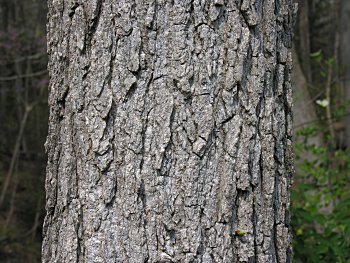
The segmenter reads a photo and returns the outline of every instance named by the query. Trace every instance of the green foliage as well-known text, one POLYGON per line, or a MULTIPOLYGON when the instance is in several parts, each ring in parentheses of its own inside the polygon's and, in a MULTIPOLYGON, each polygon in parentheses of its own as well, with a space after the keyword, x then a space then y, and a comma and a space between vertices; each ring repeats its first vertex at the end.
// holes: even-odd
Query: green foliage
POLYGON ((334 150, 328 145, 321 147, 309 143, 309 139, 319 131, 314 127, 309 127, 301 130, 297 133, 298 141, 295 146, 296 158, 296 168, 297 172, 292 191, 292 218, 294 241, 293 247, 294 251, 294 262, 301 263, 325 262, 350 263, 350 176, 350 156, 348 151, 344 150, 334 150))

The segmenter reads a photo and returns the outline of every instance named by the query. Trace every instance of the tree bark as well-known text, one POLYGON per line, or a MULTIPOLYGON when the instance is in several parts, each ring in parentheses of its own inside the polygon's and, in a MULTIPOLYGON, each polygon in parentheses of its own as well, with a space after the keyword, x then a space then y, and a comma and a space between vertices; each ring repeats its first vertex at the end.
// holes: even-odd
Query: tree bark
POLYGON ((289 190, 293 173, 291 134, 291 64, 292 26, 296 9, 291 0, 270 1, 178 0, 115 1, 109 0, 73 1, 49 0, 48 44, 50 81, 50 119, 47 143, 48 159, 46 183, 46 217, 44 225, 43 262, 291 262, 290 238, 289 190))

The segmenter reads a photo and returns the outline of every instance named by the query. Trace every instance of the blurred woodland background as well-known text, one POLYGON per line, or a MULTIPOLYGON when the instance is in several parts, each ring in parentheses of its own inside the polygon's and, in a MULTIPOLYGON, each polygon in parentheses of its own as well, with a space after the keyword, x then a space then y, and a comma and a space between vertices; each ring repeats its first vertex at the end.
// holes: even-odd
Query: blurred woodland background
MULTIPOLYGON (((292 192, 292 218, 294 238, 293 246, 294 262, 350 262, 350 82, 350 0, 299 0, 299 16, 295 27, 294 64, 293 80, 294 84, 294 119, 296 171, 292 192)), ((45 29, 47 8, 45 0, 0 0, 0 172, 0 262, 40 262, 42 224, 44 217, 45 194, 44 189, 46 158, 44 147, 47 131, 48 113, 47 96, 48 76, 46 68, 47 63, 45 29)))

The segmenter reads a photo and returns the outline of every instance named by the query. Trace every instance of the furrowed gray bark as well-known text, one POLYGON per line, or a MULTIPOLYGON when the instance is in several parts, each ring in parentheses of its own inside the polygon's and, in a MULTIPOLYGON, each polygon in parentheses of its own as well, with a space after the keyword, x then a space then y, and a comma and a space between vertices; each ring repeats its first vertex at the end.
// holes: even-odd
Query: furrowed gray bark
POLYGON ((44 225, 43 262, 290 262, 289 190, 293 173, 291 138, 291 38, 295 9, 291 0, 265 1, 143 0, 127 1, 97 0, 85 1, 49 0, 48 42, 50 82, 50 122, 47 142, 48 160, 46 184, 46 205, 47 213, 44 225))

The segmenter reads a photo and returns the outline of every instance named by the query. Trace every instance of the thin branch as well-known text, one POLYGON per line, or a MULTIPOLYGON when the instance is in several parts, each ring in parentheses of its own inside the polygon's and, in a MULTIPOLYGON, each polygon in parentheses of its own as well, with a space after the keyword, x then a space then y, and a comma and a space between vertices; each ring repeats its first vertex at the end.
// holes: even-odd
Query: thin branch
POLYGON ((6 81, 15 80, 21 78, 28 78, 36 76, 39 76, 47 73, 47 69, 45 69, 40 71, 27 74, 19 75, 4 77, 0 77, 0 81, 6 81))
POLYGON ((9 61, 5 62, 7 64, 17 62, 19 62, 27 60, 33 60, 38 59, 42 57, 47 56, 47 53, 43 52, 42 53, 38 53, 26 56, 20 57, 14 57, 10 56, 0 57, 0 60, 7 60, 9 61))
MULTIPOLYGON (((331 121, 337 119, 336 117, 331 117, 330 119, 326 118, 321 119, 317 119, 302 123, 297 125, 292 128, 294 130, 313 123, 318 123, 316 122, 324 120, 329 121, 329 120, 331 121)), ((342 115, 342 117, 349 116, 350 116, 350 112, 346 112, 348 113, 342 115)))
POLYGON ((3 187, 0 197, 0 207, 1 207, 5 198, 6 193, 13 174, 13 171, 15 167, 15 163, 19 153, 20 145, 26 124, 29 114, 35 105, 37 103, 33 103, 25 107, 25 111, 20 125, 19 133, 18 133, 11 160, 10 167, 7 174, 3 187))

